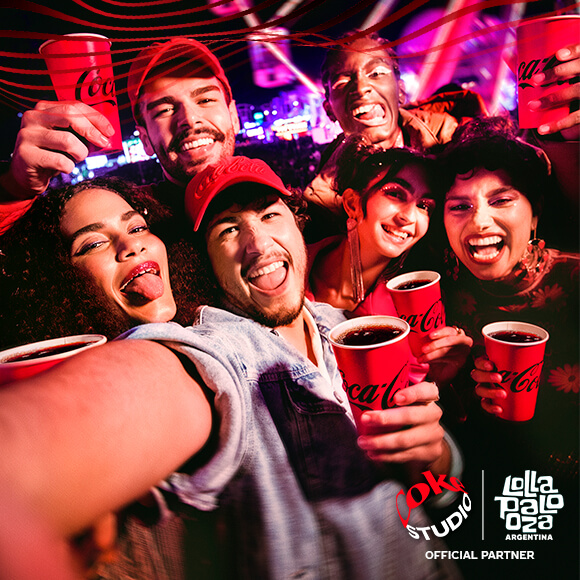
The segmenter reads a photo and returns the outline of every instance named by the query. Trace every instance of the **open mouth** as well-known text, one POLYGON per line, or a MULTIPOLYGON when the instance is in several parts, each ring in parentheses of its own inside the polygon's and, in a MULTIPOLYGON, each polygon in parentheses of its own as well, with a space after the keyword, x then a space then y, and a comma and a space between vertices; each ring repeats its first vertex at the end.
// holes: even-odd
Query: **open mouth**
POLYGON ((271 263, 266 266, 248 272, 248 281, 254 286, 260 290, 265 291, 269 291, 274 290, 282 285, 286 278, 288 270, 288 263, 284 261, 280 260, 271 263))
POLYGON ((131 301, 139 304, 157 299, 163 295, 164 289, 164 284, 161 278, 159 265, 155 262, 150 261, 139 265, 132 270, 124 280, 119 290, 131 301))
POLYGON ((505 242, 502 237, 495 235, 482 238, 474 238, 467 241, 466 246, 472 258, 476 261, 483 262, 490 262, 497 258, 505 245, 505 242))
POLYGON ((209 137, 205 137, 195 140, 188 140, 183 142, 180 147, 180 152, 184 152, 196 149, 207 146, 213 145, 215 142, 215 138, 207 136, 209 137))
POLYGON ((358 107, 352 110, 352 115, 359 121, 369 125, 375 125, 382 124, 385 119, 385 111, 382 105, 378 104, 366 104, 358 107))
POLYGON ((411 235, 410 233, 405 231, 391 228, 385 225, 381 225, 383 231, 388 234, 390 238, 397 242, 405 242, 411 235))

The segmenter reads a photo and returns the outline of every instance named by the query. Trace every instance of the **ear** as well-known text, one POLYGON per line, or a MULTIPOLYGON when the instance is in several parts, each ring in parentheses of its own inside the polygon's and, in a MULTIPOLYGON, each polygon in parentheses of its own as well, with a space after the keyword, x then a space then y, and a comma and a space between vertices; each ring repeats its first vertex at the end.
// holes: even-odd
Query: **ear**
POLYGON ((407 100, 407 96, 405 87, 404 82, 400 79, 399 79, 398 83, 399 97, 398 99, 399 103, 400 107, 401 106, 405 104, 407 100))
POLYGON ((360 195, 351 188, 347 188, 342 195, 342 199, 343 207, 349 218, 358 219, 363 217, 362 212, 360 195))
POLYGON ((323 107, 327 115, 331 121, 335 122, 338 120, 337 119, 334 113, 330 104, 326 98, 323 102, 323 107))
POLYGON ((236 135, 240 130, 240 123, 235 101, 231 100, 228 106, 230 116, 235 133, 236 135))
POLYGON ((151 156, 155 154, 155 151, 154 151, 145 128, 139 125, 136 125, 136 129, 138 133, 140 139, 143 144, 144 149, 147 155, 151 156))

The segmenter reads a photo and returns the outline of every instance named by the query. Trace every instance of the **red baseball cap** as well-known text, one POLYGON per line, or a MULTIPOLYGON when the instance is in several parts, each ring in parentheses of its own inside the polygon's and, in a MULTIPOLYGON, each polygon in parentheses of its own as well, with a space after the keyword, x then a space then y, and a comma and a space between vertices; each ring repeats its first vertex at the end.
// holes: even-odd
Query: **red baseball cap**
POLYGON ((187 186, 185 196, 185 203, 186 211, 194 226, 194 231, 198 230, 205 213, 211 201, 220 193, 230 186, 243 182, 251 182, 268 186, 285 196, 293 195, 285 187, 280 177, 263 161, 259 159, 253 159, 242 156, 233 156, 217 164, 208 166, 194 177, 187 186))
POLYGON ((232 101, 232 91, 223 69, 214 54, 203 44, 196 40, 184 37, 176 37, 164 42, 155 43, 143 49, 132 63, 129 72, 127 84, 129 97, 133 114, 136 118, 135 113, 140 91, 145 80, 154 67, 167 63, 176 58, 185 58, 193 62, 198 62, 204 65, 222 84, 229 100, 232 101))

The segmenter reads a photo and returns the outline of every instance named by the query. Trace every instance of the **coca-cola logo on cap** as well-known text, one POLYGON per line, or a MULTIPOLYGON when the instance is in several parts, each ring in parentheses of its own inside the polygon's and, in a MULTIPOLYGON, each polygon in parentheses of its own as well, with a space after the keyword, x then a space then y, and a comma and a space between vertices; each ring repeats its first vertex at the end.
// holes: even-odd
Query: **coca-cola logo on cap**
POLYGON ((240 157, 234 159, 229 163, 223 163, 206 172, 197 185, 194 192, 194 196, 197 200, 206 197, 207 190, 210 186, 214 186, 219 182, 224 180, 224 177, 231 175, 241 175, 249 177, 253 175, 261 177, 264 182, 269 183, 274 187, 283 187, 283 183, 279 179, 265 163, 260 160, 240 157))

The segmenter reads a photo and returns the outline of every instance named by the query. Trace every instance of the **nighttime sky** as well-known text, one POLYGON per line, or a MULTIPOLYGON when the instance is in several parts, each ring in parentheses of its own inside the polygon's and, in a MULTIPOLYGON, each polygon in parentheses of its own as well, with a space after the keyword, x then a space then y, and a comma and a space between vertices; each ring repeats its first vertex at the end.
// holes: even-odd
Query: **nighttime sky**
MULTIPOLYGON (((113 66, 116 79, 116 90, 124 135, 128 137, 133 128, 126 92, 126 77, 131 59, 135 57, 139 49, 155 40, 181 35, 192 36, 210 45, 221 61, 230 80, 237 103, 259 104, 270 100, 280 89, 261 89, 252 83, 252 69, 245 39, 250 23, 237 14, 224 18, 215 14, 204 0, 161 0, 128 2, 123 0, 67 0, 34 2, 20 0, 16 2, 1 2, 1 13, 4 24, 0 37, 0 129, 4 138, 0 146, 0 159, 6 159, 12 151, 19 125, 18 113, 32 107, 40 99, 55 100, 43 60, 38 54, 38 48, 45 41, 58 35, 76 32, 96 32, 112 39, 113 66)), ((283 18, 281 24, 290 31, 292 60, 306 74, 316 81, 324 52, 320 46, 329 43, 340 34, 362 26, 380 0, 295 0, 294 12, 283 18)), ((393 0, 391 10, 384 18, 390 18, 380 28, 380 33, 390 39, 400 38, 406 32, 411 21, 427 10, 441 9, 448 3, 437 0, 407 1, 393 0)), ((286 2, 282 0, 246 0, 252 8, 253 16, 263 22, 269 21, 286 2)), ((526 15, 549 12, 559 3, 537 1, 528 3, 526 15)), ((504 0, 499 2, 478 2, 486 10, 481 13, 498 14, 514 2, 504 0)), ((213 4, 224 5, 224 0, 213 4)))

